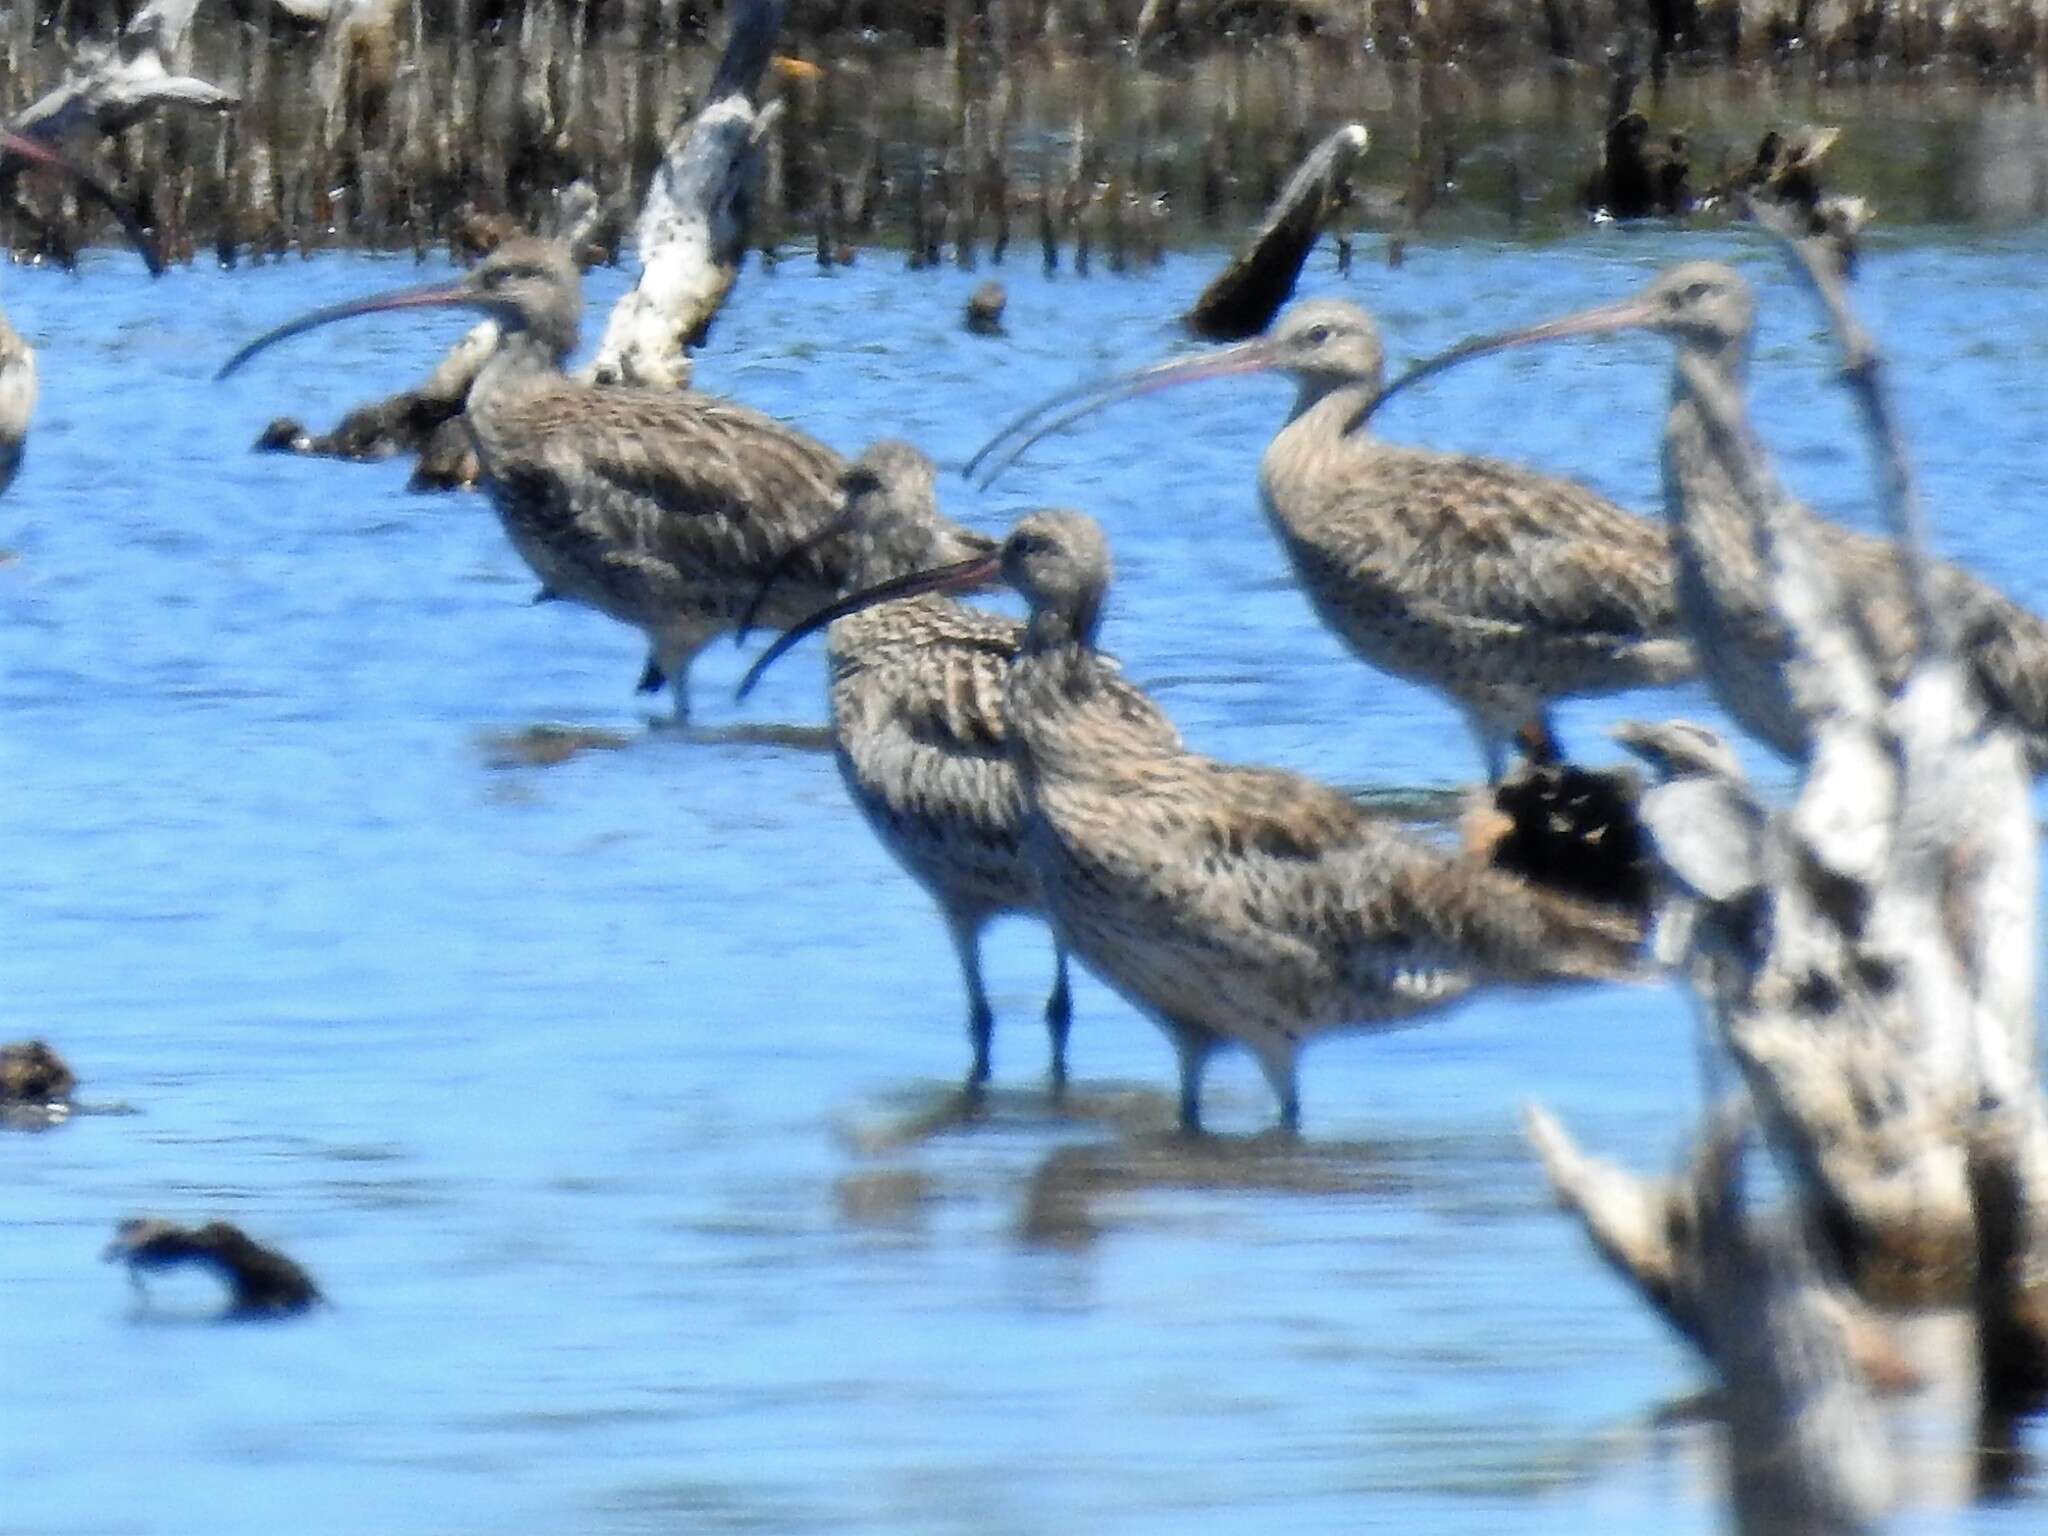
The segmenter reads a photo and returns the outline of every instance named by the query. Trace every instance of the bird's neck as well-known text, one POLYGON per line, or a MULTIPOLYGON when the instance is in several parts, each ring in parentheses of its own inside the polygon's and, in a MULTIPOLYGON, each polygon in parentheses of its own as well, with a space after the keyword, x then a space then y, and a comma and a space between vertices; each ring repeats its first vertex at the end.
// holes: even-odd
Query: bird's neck
POLYGON ((1369 405, 1382 388, 1379 377, 1367 378, 1307 375, 1300 380, 1296 400, 1288 422, 1291 427, 1307 422, 1336 431, 1369 405))
POLYGON ((1027 623, 1022 651, 1031 656, 1056 657, 1073 652, 1077 659, 1085 659, 1093 650, 1094 631, 1098 622, 1097 612, 1076 613, 1050 607, 1033 609, 1027 623))
POLYGON ((503 329, 491 353, 480 370, 470 392, 469 402, 472 409, 487 408, 492 397, 502 391, 540 379, 560 376, 563 354, 558 347, 531 330, 523 328, 503 329))
POLYGON ((1115 662, 1089 645, 1073 640, 1056 641, 1044 626, 1033 624, 1008 674, 1005 699, 1013 758, 1030 794, 1054 782, 1120 780, 1144 772, 1146 764, 1183 751, 1177 732, 1156 705, 1124 681, 1115 662))

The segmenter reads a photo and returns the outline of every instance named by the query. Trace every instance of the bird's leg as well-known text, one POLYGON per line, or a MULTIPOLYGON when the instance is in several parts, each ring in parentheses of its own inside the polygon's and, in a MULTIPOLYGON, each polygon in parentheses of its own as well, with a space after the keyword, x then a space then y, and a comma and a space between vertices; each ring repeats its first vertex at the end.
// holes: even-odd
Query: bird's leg
POLYGON ((1466 712, 1468 724, 1481 750, 1486 765, 1488 785, 1498 785, 1506 774, 1508 735, 1500 729, 1490 715, 1481 713, 1477 708, 1468 708, 1466 712))
POLYGON ((1293 1040, 1276 1039, 1255 1048, 1263 1071, 1279 1102, 1279 1125, 1281 1130, 1291 1136, 1298 1135, 1300 1128, 1300 1111, 1297 1066, 1300 1046, 1293 1040))
POLYGON ((959 961, 969 1000, 968 1030, 973 1056, 966 1087, 977 1093, 991 1077, 992 1010, 986 996, 980 965, 979 942, 983 921, 982 915, 948 911, 945 918, 959 961))
POLYGON ((648 664, 640 685, 644 691, 657 692, 666 684, 672 691, 675 723, 679 726, 687 725, 690 719, 689 676, 692 664, 709 637, 691 630, 682 631, 668 630, 656 634, 651 645, 648 664))
POLYGON ((1203 1026, 1170 1021, 1166 1027, 1178 1056, 1180 1080, 1179 1123, 1182 1132, 1198 1135, 1201 1131, 1200 1094, 1203 1074, 1217 1043, 1215 1035, 1203 1026))
POLYGON ((1067 1081, 1067 1047, 1072 1018, 1072 1007, 1068 957, 1065 945, 1055 938, 1055 983, 1046 1005, 1045 1014, 1051 1046, 1051 1091, 1055 1100, 1063 1096, 1067 1081))

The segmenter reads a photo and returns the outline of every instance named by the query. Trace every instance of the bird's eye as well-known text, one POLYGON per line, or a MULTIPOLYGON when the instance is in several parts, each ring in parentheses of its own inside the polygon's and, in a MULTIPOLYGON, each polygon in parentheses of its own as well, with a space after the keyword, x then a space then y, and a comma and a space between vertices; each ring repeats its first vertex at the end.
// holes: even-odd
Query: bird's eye
POLYGON ((1697 302, 1703 301, 1711 296, 1711 286, 1704 282, 1696 282, 1689 286, 1685 293, 1685 297, 1688 301, 1697 302))
POLYGON ((1325 324, 1317 324, 1306 331, 1303 336, 1304 343, 1312 347, 1320 346, 1328 342, 1331 334, 1330 327, 1325 324))

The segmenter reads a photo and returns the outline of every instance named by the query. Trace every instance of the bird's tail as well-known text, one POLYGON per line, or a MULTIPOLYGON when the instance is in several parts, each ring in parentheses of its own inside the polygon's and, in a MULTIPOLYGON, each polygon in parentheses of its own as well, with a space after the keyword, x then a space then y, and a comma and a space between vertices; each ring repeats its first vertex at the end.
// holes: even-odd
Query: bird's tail
POLYGON ((1411 911, 1428 914, 1436 941, 1469 956, 1478 968, 1500 981, 1532 983, 1573 979, 1610 979, 1630 974, 1639 968, 1645 931, 1642 921, 1628 912, 1558 893, 1519 876, 1462 859, 1411 872, 1417 887, 1408 904, 1411 911))

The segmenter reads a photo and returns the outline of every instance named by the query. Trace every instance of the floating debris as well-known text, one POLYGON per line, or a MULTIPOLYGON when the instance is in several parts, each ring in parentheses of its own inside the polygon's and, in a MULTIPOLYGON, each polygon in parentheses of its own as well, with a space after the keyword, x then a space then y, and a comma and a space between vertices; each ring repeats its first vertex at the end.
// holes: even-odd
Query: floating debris
POLYGON ((43 1129, 62 1122, 72 1112, 71 1096, 78 1080, 68 1066, 48 1044, 38 1039, 0 1046, 0 1125, 18 1129, 43 1129))
POLYGON ((630 746, 635 738, 625 733, 601 728, 538 724, 519 731, 490 733, 483 738, 489 766, 498 769, 557 766, 589 751, 617 751, 630 746))
POLYGON ((968 300, 965 312, 965 328, 972 334, 991 337, 1004 335, 1003 317, 1007 301, 1007 292, 1002 283, 991 280, 978 286, 968 300))
POLYGON ((224 1318, 282 1317, 303 1311, 325 1299, 307 1272, 289 1257, 256 1241, 231 1223, 215 1221, 190 1229, 156 1217, 124 1219, 102 1257, 109 1262, 125 1262, 139 1290, 145 1273, 191 1265, 211 1270, 231 1288, 231 1303, 224 1318))

